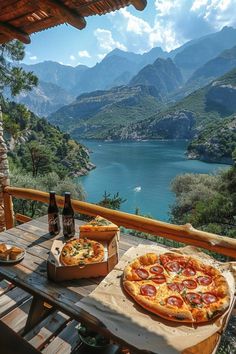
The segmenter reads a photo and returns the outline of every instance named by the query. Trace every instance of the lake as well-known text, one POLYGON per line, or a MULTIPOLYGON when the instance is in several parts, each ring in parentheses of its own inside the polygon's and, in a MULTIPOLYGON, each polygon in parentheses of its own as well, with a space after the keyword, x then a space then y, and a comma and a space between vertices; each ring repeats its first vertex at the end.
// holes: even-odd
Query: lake
POLYGON ((112 194, 119 192, 121 197, 127 201, 121 205, 121 210, 130 213, 134 213, 136 208, 139 208, 142 214, 148 214, 160 220, 167 221, 169 216, 169 207, 174 201, 174 195, 170 189, 171 180, 177 175, 185 173, 213 173, 221 168, 227 168, 227 165, 212 163, 206 163, 195 160, 188 160, 185 155, 187 145, 187 141, 153 141, 131 142, 118 142, 82 141, 92 152, 90 156, 92 161, 97 167, 87 175, 79 178, 86 192, 88 202, 97 202, 101 200, 105 190, 112 194))

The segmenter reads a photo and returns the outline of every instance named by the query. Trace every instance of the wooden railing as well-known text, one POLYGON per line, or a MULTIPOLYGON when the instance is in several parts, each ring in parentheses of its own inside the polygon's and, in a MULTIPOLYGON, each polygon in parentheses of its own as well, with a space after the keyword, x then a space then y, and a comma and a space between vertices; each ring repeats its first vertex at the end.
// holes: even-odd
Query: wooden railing
MULTIPOLYGON (((72 200, 73 207, 76 212, 93 216, 100 215, 110 220, 119 226, 123 226, 129 229, 132 229, 159 236, 186 244, 199 247, 234 258, 236 258, 236 239, 205 232, 193 228, 191 224, 181 225, 176 225, 163 222, 119 211, 113 210, 86 202, 76 200, 72 200)), ((4 203, 6 227, 8 229, 14 227, 14 218, 12 202, 12 197, 37 201, 44 203, 49 203, 49 193, 32 189, 19 188, 7 186, 4 190, 4 203)), ((64 198, 60 196, 56 196, 58 207, 63 207, 64 203, 64 198)), ((18 214, 18 219, 22 219, 22 221, 28 221, 29 219, 23 215, 18 214)))

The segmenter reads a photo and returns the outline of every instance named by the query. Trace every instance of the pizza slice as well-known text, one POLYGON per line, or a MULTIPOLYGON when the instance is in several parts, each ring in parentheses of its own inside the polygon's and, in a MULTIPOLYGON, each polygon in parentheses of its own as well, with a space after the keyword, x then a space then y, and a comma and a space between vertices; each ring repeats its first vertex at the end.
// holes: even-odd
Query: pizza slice
POLYGON ((89 223, 81 225, 80 228, 80 234, 83 238, 84 235, 90 237, 88 236, 93 236, 98 234, 98 232, 105 236, 114 236, 114 233, 118 232, 119 230, 118 226, 110 221, 100 216, 96 216, 96 218, 92 219, 89 223))
POLYGON ((148 253, 144 255, 137 258, 125 268, 124 273, 124 280, 139 281, 144 280, 151 279, 157 284, 162 284, 167 282, 169 278, 169 274, 167 273, 165 269, 159 262, 159 257, 154 253, 148 253))
POLYGON ((156 284, 153 279, 148 280, 136 281, 136 282, 127 280, 123 282, 124 287, 131 297, 133 297, 137 303, 141 305, 144 308, 166 319, 178 321, 192 322, 193 320, 192 314, 189 308, 188 304, 185 303, 179 293, 168 289, 167 285, 166 283, 160 284, 156 284))
POLYGON ((221 274, 219 270, 209 265, 207 265, 194 258, 190 257, 185 268, 174 277, 174 283, 178 283, 181 284, 182 289, 180 293, 183 299, 189 307, 195 322, 203 322, 208 321, 226 310, 230 302, 230 297, 229 288, 226 279, 221 274))

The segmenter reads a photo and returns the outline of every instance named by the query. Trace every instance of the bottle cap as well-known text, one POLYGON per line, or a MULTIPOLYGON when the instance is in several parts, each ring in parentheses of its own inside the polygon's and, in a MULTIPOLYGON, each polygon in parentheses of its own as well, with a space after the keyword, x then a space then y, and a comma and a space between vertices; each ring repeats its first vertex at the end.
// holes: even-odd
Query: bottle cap
POLYGON ((65 192, 64 195, 66 196, 67 195, 71 195, 71 193, 69 192, 65 192))
POLYGON ((52 194, 56 194, 56 192, 55 191, 51 191, 48 193, 52 194))

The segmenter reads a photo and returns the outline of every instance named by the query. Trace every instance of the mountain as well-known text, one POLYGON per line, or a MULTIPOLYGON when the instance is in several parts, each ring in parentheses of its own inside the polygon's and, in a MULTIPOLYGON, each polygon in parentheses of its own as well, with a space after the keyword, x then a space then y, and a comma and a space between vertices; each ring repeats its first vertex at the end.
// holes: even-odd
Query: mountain
POLYGON ((150 64, 144 67, 137 75, 133 77, 129 84, 131 86, 139 85, 154 86, 158 92, 161 96, 165 97, 172 92, 179 88, 183 81, 182 76, 180 70, 176 66, 171 59, 164 59, 158 58, 152 65, 150 64))
POLYGON ((72 89, 76 84, 81 74, 87 70, 88 70, 88 66, 81 65, 74 67, 67 65, 63 65, 59 63, 52 61, 45 61, 40 63, 30 65, 22 64, 21 63, 21 67, 26 71, 30 71, 34 72, 37 77, 38 77, 40 81, 48 82, 59 86, 65 90, 69 92, 73 92, 72 89))
POLYGON ((47 82, 40 81, 38 86, 33 88, 32 91, 23 92, 13 98, 15 102, 20 103, 26 105, 26 107, 37 115, 42 116, 46 116, 53 112, 57 110, 61 107, 72 102, 75 97, 62 88, 55 84, 47 82))
POLYGON ((220 54, 224 50, 232 48, 236 43, 236 29, 229 27, 224 27, 221 31, 208 35, 192 41, 180 51, 175 55, 174 60, 175 64, 181 69, 183 74, 185 78, 190 78, 191 74, 210 60, 214 58, 220 54))
MULTIPOLYGON (((236 45, 236 29, 229 27, 224 27, 221 31, 190 41, 176 49, 168 53, 164 51, 159 47, 153 48, 148 52, 141 54, 123 51, 119 49, 115 49, 106 55, 104 59, 91 68, 81 65, 74 67, 64 65, 51 61, 47 61, 32 65, 21 64, 26 71, 32 71, 38 76, 40 84, 39 88, 26 96, 17 98, 20 102, 24 102, 33 110, 38 114, 46 116, 58 108, 62 105, 70 103, 72 98, 86 92, 92 92, 98 90, 109 90, 113 87, 123 86, 131 83, 133 85, 154 85, 160 92, 163 98, 167 94, 172 96, 167 99, 178 100, 195 89, 209 82, 211 73, 211 64, 205 68, 202 68, 206 63, 220 55, 224 50, 231 48, 236 45), (185 80, 193 75, 193 82, 184 86, 178 70, 180 69, 185 80), (165 69, 164 60, 169 57, 174 61, 173 66, 168 59, 165 69), (198 83, 195 79, 198 74, 202 75, 198 83), (204 72, 192 74, 201 68, 204 72), (56 85, 56 87, 46 85, 45 83, 56 85), (55 90, 59 91, 56 98, 55 90), (158 69, 154 63, 154 62, 158 63, 158 69), (175 89, 182 85, 180 90, 175 89), (178 67, 173 69, 174 64, 178 67)), ((226 53, 220 60, 220 68, 230 69, 233 64, 233 59, 226 58, 226 53)))
POLYGON ((123 51, 117 48, 108 53, 102 61, 98 63, 93 67, 89 68, 87 66, 81 65, 75 67, 63 65, 52 61, 44 61, 44 62, 31 65, 21 64, 24 70, 29 71, 33 71, 40 81, 49 82, 58 86, 67 91, 67 93, 76 96, 85 92, 90 92, 98 90, 106 90, 113 87, 127 84, 136 73, 147 64, 151 64, 159 57, 167 58, 168 53, 163 51, 159 46, 143 54, 139 54, 123 51))
POLYGON ((131 140, 154 139, 194 139, 194 144, 190 146, 191 156, 200 156, 201 160, 224 162, 227 160, 232 162, 232 153, 236 147, 235 125, 236 101, 236 68, 203 88, 194 92, 177 103, 143 120, 134 122, 115 130, 110 129, 106 135, 106 139, 117 140, 131 140), (202 144, 201 138, 206 130, 208 139, 205 142, 205 154, 197 152, 197 146, 202 144), (225 129, 222 135, 222 141, 214 140, 214 136, 221 136, 221 129, 225 124, 225 129), (206 152, 212 150, 212 155, 206 152), (214 147, 214 144, 219 146, 219 148, 214 147), (225 148, 220 148, 225 144, 225 148))
POLYGON ((73 137, 86 138, 94 138, 105 139, 107 135, 107 131, 112 127, 112 129, 117 129, 122 125, 126 126, 129 122, 138 121, 153 114, 159 110, 162 105, 160 96, 154 87, 140 86, 126 87, 128 86, 121 86, 105 91, 98 91, 78 96, 76 100, 72 103, 59 109, 48 117, 49 121, 56 124, 64 130, 70 132, 73 137))
POLYGON ((137 63, 123 56, 114 54, 116 55, 107 55, 102 61, 83 73, 77 81, 75 86, 74 86, 73 90, 77 95, 86 92, 90 92, 98 90, 104 90, 109 89, 117 84, 122 85, 127 84, 133 75, 137 72, 139 67, 137 63))
POLYGON ((232 48, 224 51, 219 55, 215 58, 209 61, 201 67, 195 71, 186 84, 188 86, 194 87, 195 89, 202 86, 207 85, 211 81, 223 75, 234 68, 236 68, 236 45, 232 48))

